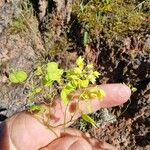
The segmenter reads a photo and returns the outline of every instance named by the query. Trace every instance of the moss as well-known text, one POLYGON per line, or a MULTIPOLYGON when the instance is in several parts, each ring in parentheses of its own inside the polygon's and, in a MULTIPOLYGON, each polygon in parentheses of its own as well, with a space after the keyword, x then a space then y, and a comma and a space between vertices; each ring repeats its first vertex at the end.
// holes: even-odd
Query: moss
POLYGON ((49 52, 49 54, 52 58, 53 57, 61 53, 62 53, 68 49, 70 44, 69 43, 67 39, 67 37, 63 36, 62 36, 58 39, 60 40, 58 40, 54 43, 53 44, 50 49, 49 52))
MULTIPOLYGON (((90 31, 91 35, 94 37, 98 35, 103 33, 103 35, 110 38, 118 36, 124 36, 134 31, 136 31, 141 28, 145 19, 148 15, 148 11, 147 13, 144 9, 139 8, 137 4, 136 5, 135 0, 128 1, 120 0, 105 0, 101 1, 97 0, 83 0, 83 2, 80 0, 76 0, 73 5, 73 14, 76 15, 79 21, 85 29, 90 31)), ((146 6, 143 7, 146 9, 146 6)))
POLYGON ((31 27, 32 22, 34 22, 35 18, 34 14, 33 13, 33 9, 31 3, 30 4, 29 0, 26 0, 22 2, 18 8, 18 15, 15 16, 11 24, 10 23, 9 32, 11 34, 25 33, 30 30, 32 30, 31 27))
POLYGON ((16 19, 15 17, 9 29, 9 32, 12 34, 22 33, 27 31, 27 25, 25 21, 22 17, 17 17, 16 19))

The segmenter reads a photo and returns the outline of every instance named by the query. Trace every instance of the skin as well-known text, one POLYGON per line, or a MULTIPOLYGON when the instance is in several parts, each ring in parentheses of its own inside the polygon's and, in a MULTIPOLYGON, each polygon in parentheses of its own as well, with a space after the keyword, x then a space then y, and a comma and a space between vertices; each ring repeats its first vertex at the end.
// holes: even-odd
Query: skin
MULTIPOLYGON (((90 137, 88 134, 84 134, 78 130, 67 128, 74 121, 70 122, 71 116, 74 116, 73 120, 75 120, 80 117, 81 113, 88 113, 88 111, 84 102, 85 101, 80 101, 78 106, 77 104, 79 94, 80 95, 81 91, 76 91, 78 92, 74 93, 73 92, 74 98, 69 104, 67 110, 60 100, 56 99, 50 111, 48 106, 42 105, 46 108, 46 112, 41 116, 36 117, 36 115, 31 114, 27 112, 21 112, 14 115, 8 119, 0 125, 0 144, 1 150, 59 150, 116 150, 116 148, 106 143, 90 137), (67 124, 69 122, 66 127, 64 131, 64 116, 67 124), (42 123, 46 122, 52 126, 49 128, 42 123), (77 112, 73 115, 76 109, 77 105, 80 111, 77 112), (51 118, 52 119, 48 120, 49 113, 51 118), (65 116, 65 111, 67 112, 65 116)), ((91 100, 92 113, 101 108, 107 108, 119 105, 127 101, 131 94, 130 90, 126 85, 122 84, 107 84, 98 86, 105 91, 106 95, 101 102, 97 99, 91 100)))

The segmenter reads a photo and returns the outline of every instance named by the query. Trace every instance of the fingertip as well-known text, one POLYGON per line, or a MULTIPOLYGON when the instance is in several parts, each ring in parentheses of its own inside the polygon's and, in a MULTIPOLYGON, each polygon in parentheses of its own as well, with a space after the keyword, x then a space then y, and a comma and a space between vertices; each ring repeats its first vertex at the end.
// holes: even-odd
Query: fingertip
MULTIPOLYGON (((101 108, 108 108, 120 105, 124 103, 129 99, 131 95, 131 91, 129 87, 127 85, 123 84, 104 84, 97 86, 97 87, 103 90, 105 94, 104 98, 100 100, 96 98, 97 99, 91 99, 91 108, 92 112, 94 112, 100 109, 101 108)), ((80 101, 80 110, 81 110, 86 113, 88 113, 87 106, 86 102, 84 101, 80 101)), ((79 97, 80 92, 77 92, 76 97, 79 97)), ((89 89, 93 88, 94 87, 89 87, 89 89)))
POLYGON ((125 84, 118 84, 120 87, 120 96, 121 94, 125 103, 128 99, 129 99, 131 95, 131 91, 129 87, 125 84))
POLYGON ((106 95, 103 100, 101 104, 102 107, 111 107, 123 104, 124 103, 129 99, 131 95, 131 91, 129 87, 127 85, 123 84, 103 84, 105 85, 100 85, 100 88, 103 89, 106 94, 106 95))

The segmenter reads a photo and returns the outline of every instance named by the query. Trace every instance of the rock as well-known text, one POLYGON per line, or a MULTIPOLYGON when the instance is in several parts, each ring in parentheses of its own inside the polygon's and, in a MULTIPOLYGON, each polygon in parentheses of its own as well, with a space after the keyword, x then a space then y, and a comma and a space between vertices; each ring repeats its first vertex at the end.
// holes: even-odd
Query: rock
POLYGON ((13 17, 16 17, 14 16, 19 15, 20 12, 20 8, 17 7, 19 3, 20 0, 16 0, 11 2, 12 1, 4 3, 3 0, 0 2, 0 34, 2 34, 2 31, 8 27, 8 26, 12 21, 13 17))
POLYGON ((14 17, 20 17, 18 13, 20 9, 17 5, 19 2, 19 0, 15 1, 6 3, 1 7, 0 12, 0 69, 1 67, 0 74, 0 107, 8 109, 4 112, 5 113, 2 115, 7 115, 8 117, 17 112, 21 110, 25 109, 26 101, 26 90, 24 86, 25 85, 10 85, 8 78, 9 73, 13 70, 22 70, 26 71, 29 76, 31 74, 30 73, 34 68, 35 63, 38 58, 39 51, 43 50, 42 43, 39 34, 37 18, 31 17, 32 21, 29 17, 27 21, 31 21, 30 25, 30 26, 31 27, 27 26, 28 28, 26 32, 22 33, 21 32, 17 33, 18 34, 9 31, 10 28, 14 17), (16 4, 15 6, 13 5, 16 4))
POLYGON ((0 3, 0 7, 1 7, 5 4, 5 0, 1 0, 0 3))

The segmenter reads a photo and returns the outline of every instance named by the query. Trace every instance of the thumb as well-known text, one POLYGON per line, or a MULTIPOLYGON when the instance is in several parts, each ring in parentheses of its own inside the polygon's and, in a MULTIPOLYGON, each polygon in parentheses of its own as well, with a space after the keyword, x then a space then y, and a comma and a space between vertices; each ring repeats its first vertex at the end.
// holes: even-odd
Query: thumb
POLYGON ((40 149, 41 150, 55 150, 53 149, 58 150, 92 150, 92 147, 91 146, 84 138, 76 136, 67 135, 67 136, 59 138, 55 140, 47 146, 40 149))
POLYGON ((77 136, 67 135, 65 136, 64 136, 55 140, 45 147, 44 147, 39 150, 55 150, 53 149, 58 150, 105 150, 103 149, 112 150, 116 150, 118 149, 109 144, 98 140, 94 138, 92 138, 85 136, 77 136))

